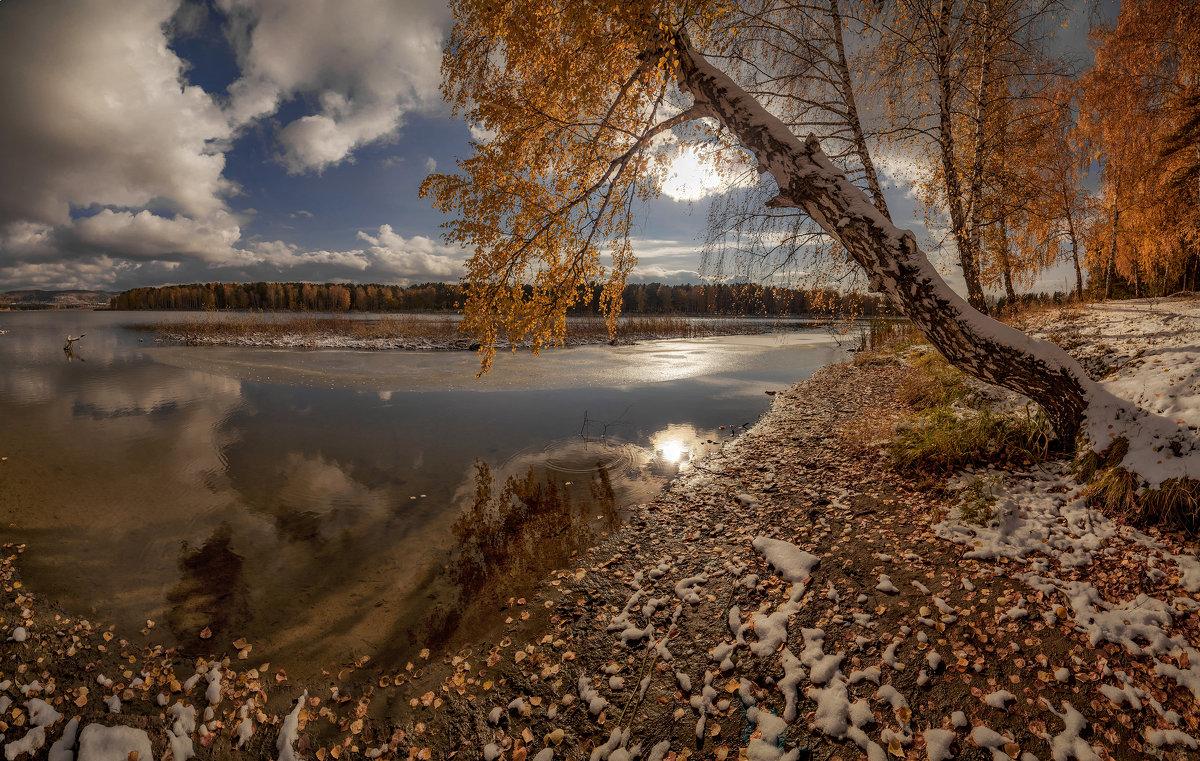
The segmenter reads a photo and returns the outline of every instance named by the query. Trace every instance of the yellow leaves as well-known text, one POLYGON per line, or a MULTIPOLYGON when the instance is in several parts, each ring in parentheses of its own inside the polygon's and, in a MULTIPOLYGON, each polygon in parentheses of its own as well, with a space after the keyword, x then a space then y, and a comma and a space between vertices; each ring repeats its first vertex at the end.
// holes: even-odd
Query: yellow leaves
MULTIPOLYGON (((502 4, 466 0, 455 4, 456 23, 444 62, 445 92, 460 113, 496 134, 491 141, 476 143, 473 156, 459 163, 459 174, 430 176, 420 190, 438 209, 458 216, 445 224, 447 240, 472 251, 464 279, 469 285, 462 330, 479 339, 481 372, 489 370, 498 343, 526 343, 534 351, 563 341, 566 312, 580 301, 582 285, 603 283, 602 308, 611 320, 619 308, 618 293, 635 261, 629 241, 631 201, 651 196, 657 181, 640 156, 639 136, 663 117, 655 111, 679 61, 670 40, 679 21, 668 12, 672 5, 638 0, 565 5, 547 0, 523 0, 502 4), (648 62, 641 56, 643 50, 654 54, 648 62)), ((726 12, 722 3, 702 3, 689 12, 693 25, 711 23, 726 12)))

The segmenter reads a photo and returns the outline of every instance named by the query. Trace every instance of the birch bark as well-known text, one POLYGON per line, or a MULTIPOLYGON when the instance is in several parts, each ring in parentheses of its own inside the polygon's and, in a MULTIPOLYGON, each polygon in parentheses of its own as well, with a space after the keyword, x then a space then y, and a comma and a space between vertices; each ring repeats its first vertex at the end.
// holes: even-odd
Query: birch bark
POLYGON ((780 190, 769 206, 800 208, 828 234, 838 239, 857 263, 894 299, 904 312, 953 364, 979 379, 1021 392, 1043 407, 1063 445, 1073 446, 1089 401, 1097 388, 1077 362, 1056 345, 1036 340, 980 313, 955 293, 938 274, 910 231, 898 229, 824 154, 816 137, 800 140, 726 74, 710 64, 684 37, 676 37, 673 43, 680 62, 678 85, 695 99, 694 109, 716 119, 756 156, 761 170, 771 174, 780 190))

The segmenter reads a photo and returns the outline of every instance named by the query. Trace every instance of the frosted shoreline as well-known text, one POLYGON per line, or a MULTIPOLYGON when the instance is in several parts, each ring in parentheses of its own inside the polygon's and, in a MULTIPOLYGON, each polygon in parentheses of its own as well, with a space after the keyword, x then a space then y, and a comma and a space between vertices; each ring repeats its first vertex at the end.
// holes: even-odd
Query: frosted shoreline
MULTIPOLYGON (((156 342, 181 344, 189 346, 219 346, 259 348, 346 349, 377 351, 467 351, 478 350, 479 344, 474 338, 446 339, 428 339, 416 337, 378 338, 359 338, 328 333, 321 335, 289 334, 280 336, 260 335, 240 335, 210 336, 178 331, 164 330, 159 332, 156 342)), ((630 345, 645 341, 738 335, 760 335, 770 331, 750 325, 740 329, 698 328, 689 335, 665 332, 624 335, 612 340, 602 336, 568 337, 560 344, 549 345, 545 349, 565 347, 608 344, 613 345, 630 345)), ((516 348, 529 349, 533 343, 524 341, 517 344, 516 348)), ((497 344, 497 351, 513 349, 511 344, 497 344)))

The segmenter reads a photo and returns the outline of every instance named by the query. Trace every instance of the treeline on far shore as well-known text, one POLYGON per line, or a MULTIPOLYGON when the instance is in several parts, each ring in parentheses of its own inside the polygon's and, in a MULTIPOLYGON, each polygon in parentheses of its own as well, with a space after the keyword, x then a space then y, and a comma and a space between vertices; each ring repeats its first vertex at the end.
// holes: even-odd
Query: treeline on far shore
MULTIPOLYGON (((335 312, 454 311, 461 307, 466 297, 464 286, 453 283, 429 283, 405 286, 400 285, 289 282, 213 283, 134 288, 111 298, 110 308, 121 310, 258 310, 335 312)), ((653 283, 628 285, 624 288, 622 312, 632 314, 737 314, 796 315, 816 313, 874 315, 894 314, 892 307, 881 297, 829 290, 777 288, 745 283, 728 284, 678 285, 653 283)), ((574 313, 591 314, 600 313, 601 286, 585 287, 574 313)))

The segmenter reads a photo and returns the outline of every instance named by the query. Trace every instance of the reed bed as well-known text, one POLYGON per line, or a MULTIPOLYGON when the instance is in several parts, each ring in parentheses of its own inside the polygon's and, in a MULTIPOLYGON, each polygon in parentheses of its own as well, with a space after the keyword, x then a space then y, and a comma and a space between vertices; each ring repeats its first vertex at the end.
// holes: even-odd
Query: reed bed
MULTIPOLYGON (((215 314, 138 326, 142 330, 154 332, 160 339, 194 345, 232 345, 361 346, 365 348, 430 348, 463 349, 476 347, 474 339, 460 332, 458 319, 450 316, 398 315, 354 319, 348 317, 308 315, 282 315, 271 313, 215 314)), ((659 338, 681 338, 770 332, 768 326, 735 318, 693 318, 669 315, 639 315, 619 319, 614 333, 610 334, 606 320, 596 317, 572 317, 568 319, 564 343, 571 344, 614 342, 618 343, 659 338)))

